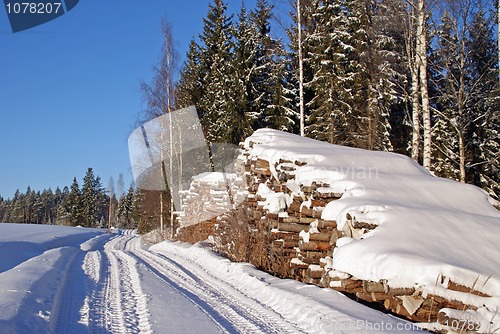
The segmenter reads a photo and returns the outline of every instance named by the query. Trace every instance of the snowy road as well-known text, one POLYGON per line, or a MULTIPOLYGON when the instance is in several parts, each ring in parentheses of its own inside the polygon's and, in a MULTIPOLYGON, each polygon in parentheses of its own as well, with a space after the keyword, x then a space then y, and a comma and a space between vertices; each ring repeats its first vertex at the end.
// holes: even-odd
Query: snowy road
POLYGON ((271 333, 281 333, 300 332, 295 324, 289 323, 283 319, 279 315, 240 293, 230 286, 200 270, 185 267, 173 259, 157 253, 153 253, 142 249, 140 237, 126 230, 125 234, 118 234, 110 238, 100 238, 82 248, 88 247, 86 254, 75 258, 61 288, 61 297, 60 306, 51 317, 53 321, 51 325, 54 333, 82 332, 99 333, 132 333, 163 332, 202 333, 237 332, 254 333, 258 332, 271 333), (163 312, 172 314, 166 319, 176 319, 175 323, 160 321, 163 312), (148 310, 154 305, 153 309, 158 309, 158 316, 151 317, 148 310), (149 288, 148 294, 143 290, 143 285, 149 288), (84 286, 86 293, 81 293, 84 286))
POLYGON ((376 332, 400 332, 400 328, 415 330, 408 323, 365 307, 331 290, 309 286, 295 281, 279 279, 262 272, 247 264, 233 263, 199 246, 165 242, 148 248, 141 244, 141 238, 132 231, 116 231, 112 233, 56 227, 31 227, 0 224, 0 250, 3 267, 0 273, 0 333, 254 333, 358 333, 373 332, 372 324, 386 326, 376 332), (23 253, 11 251, 22 244, 17 241, 9 241, 9 234, 22 241, 23 253), (32 229, 40 230, 34 234, 32 229))

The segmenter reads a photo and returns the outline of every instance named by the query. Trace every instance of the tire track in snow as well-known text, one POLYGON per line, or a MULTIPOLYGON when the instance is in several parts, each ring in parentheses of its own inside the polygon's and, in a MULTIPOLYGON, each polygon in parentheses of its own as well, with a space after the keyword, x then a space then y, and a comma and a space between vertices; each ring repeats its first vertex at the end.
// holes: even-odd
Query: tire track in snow
POLYGON ((76 254, 69 262, 63 275, 51 313, 49 329, 50 333, 66 333, 70 332, 77 333, 83 333, 86 324, 82 324, 81 319, 80 307, 84 301, 86 291, 81 288, 85 285, 84 278, 81 272, 81 264, 83 260, 84 254, 76 254))
POLYGON ((170 262, 172 265, 185 273, 190 277, 204 285, 208 286, 216 294, 232 301, 233 305, 238 305, 254 318, 264 321, 267 324, 275 324, 271 329, 266 329, 266 333, 303 333, 303 331, 294 323, 287 320, 273 309, 257 300, 248 296, 233 286, 212 275, 202 268, 186 259, 180 258, 176 260, 161 253, 151 253, 161 258, 166 261, 170 262))
POLYGON ((293 324, 288 322, 278 315, 265 308, 257 302, 245 296, 234 289, 227 287, 223 289, 215 284, 205 275, 201 277, 196 275, 188 270, 178 263, 167 258, 163 258, 156 254, 141 250, 131 252, 139 259, 142 260, 146 267, 162 279, 184 294, 208 313, 223 328, 231 332, 235 331, 243 333, 254 333, 258 332, 271 333, 295 333, 301 331, 293 324), (214 311, 229 322, 229 328, 225 322, 214 315, 214 311), (199 303, 201 299, 204 303, 199 303))
POLYGON ((147 297, 142 290, 140 277, 136 267, 137 261, 123 251, 126 247, 131 238, 139 238, 132 236, 120 236, 113 239, 105 245, 105 253, 109 260, 110 264, 110 272, 107 290, 108 292, 106 298, 108 306, 106 316, 109 329, 114 333, 146 333, 151 332, 151 326, 149 322, 149 317, 147 297))
POLYGON ((131 240, 139 238, 132 235, 116 235, 99 246, 100 250, 96 250, 91 247, 76 255, 73 261, 69 263, 58 291, 58 303, 53 309, 51 328, 51 333, 95 333, 99 334, 122 333, 151 333, 151 326, 149 322, 148 299, 141 286, 141 280, 137 267, 137 261, 123 251, 131 240))

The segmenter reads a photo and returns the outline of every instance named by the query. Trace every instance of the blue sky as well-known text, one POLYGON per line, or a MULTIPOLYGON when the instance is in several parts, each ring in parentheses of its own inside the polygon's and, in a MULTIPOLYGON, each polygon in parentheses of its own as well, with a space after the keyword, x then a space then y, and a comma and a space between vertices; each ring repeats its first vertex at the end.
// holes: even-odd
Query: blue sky
MULTIPOLYGON (((69 186, 75 176, 81 181, 87 168, 91 166, 106 186, 111 175, 116 181, 119 173, 123 173, 127 187, 132 179, 128 154, 127 140, 144 105, 139 87, 141 80, 150 81, 153 66, 159 58, 162 40, 160 23, 163 15, 171 23, 177 48, 182 60, 192 37, 201 33, 210 0, 170 1, 150 0, 146 1, 132 0, 83 0, 71 11, 59 18, 40 26, 18 33, 12 34, 4 7, 0 9, 0 196, 10 198, 17 188, 24 192, 29 184, 35 190, 69 186)), ((230 12, 239 12, 242 1, 227 1, 230 12)), ((253 8, 256 0, 245 0, 246 7, 253 8)))

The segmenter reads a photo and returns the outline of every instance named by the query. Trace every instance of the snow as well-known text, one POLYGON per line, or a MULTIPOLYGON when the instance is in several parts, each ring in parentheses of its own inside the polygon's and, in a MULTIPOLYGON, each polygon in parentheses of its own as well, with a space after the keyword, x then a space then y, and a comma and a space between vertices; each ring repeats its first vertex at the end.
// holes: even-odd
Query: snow
POLYGON ((291 280, 279 279, 258 270, 250 264, 232 263, 200 245, 166 242, 147 248, 133 231, 115 229, 110 233, 98 230, 41 225, 0 224, 2 265, 7 258, 14 266, 0 271, 0 333, 86 333, 90 332, 121 333, 329 333, 341 330, 345 333, 367 333, 376 328, 388 333, 403 329, 418 331, 412 324, 368 308, 353 301, 334 291, 311 286, 291 280), (10 243, 23 241, 19 248, 29 245, 38 245, 39 254, 33 252, 31 257, 26 258, 26 253, 14 251, 10 243))
POLYGON ((330 202, 322 212, 322 219, 337 221, 338 230, 342 230, 347 221, 347 214, 361 221, 378 226, 372 231, 350 240, 339 240, 331 263, 335 270, 348 273, 360 279, 375 281, 385 280, 391 287, 414 287, 421 290, 423 295, 434 294, 458 300, 465 298, 462 294, 448 290, 437 282, 443 278, 495 297, 491 298, 478 297, 468 303, 488 310, 490 319, 500 307, 500 244, 497 239, 500 234, 500 212, 491 205, 491 200, 486 193, 477 187, 435 177, 408 157, 391 153, 370 151, 333 145, 274 130, 261 129, 245 140, 245 148, 249 150, 250 157, 267 160, 271 166, 279 165, 279 160, 298 161, 306 165, 295 165, 295 180, 287 180, 287 185, 292 192, 300 194, 300 185, 323 184, 321 192, 343 193, 341 199, 330 202))
POLYGON ((257 195, 258 195, 266 199, 265 201, 259 203, 259 205, 262 205, 264 209, 268 210, 270 213, 277 214, 287 207, 291 203, 291 199, 289 195, 279 192, 277 193, 268 188, 265 184, 259 184, 257 195))
POLYGON ((332 290, 324 289, 288 279, 280 279, 258 270, 252 265, 245 263, 234 263, 207 249, 201 244, 192 245, 165 241, 150 248, 151 251, 177 258, 190 266, 195 266, 216 280, 221 281, 247 296, 258 301, 262 305, 275 311, 278 315, 286 320, 296 324, 295 332, 318 333, 332 333, 341 330, 345 333, 359 333, 372 332, 374 328, 380 328, 379 332, 400 332, 396 329, 408 329, 410 333, 419 329, 412 324, 366 307, 332 290))

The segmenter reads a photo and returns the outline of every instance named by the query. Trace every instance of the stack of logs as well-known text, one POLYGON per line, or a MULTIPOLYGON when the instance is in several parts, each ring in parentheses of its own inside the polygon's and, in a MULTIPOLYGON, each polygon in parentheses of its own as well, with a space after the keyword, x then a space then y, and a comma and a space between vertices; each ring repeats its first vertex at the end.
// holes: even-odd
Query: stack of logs
POLYGON ((205 177, 198 177, 192 180, 189 190, 180 192, 180 199, 182 204, 180 212, 177 212, 177 226, 181 227, 178 233, 178 239, 187 242, 195 243, 196 241, 206 240, 209 236, 214 235, 214 229, 218 221, 218 216, 232 209, 227 186, 227 179, 221 174, 213 174, 207 173, 205 177))
MULTIPOLYGON (((291 161, 281 160, 273 166, 273 172, 268 161, 249 157, 245 151, 239 158, 242 165, 242 172, 245 176, 248 195, 240 205, 245 211, 251 233, 265 236, 266 250, 268 259, 267 263, 255 260, 251 256, 249 261, 258 267, 280 277, 286 277, 323 287, 328 287, 348 294, 364 301, 376 303, 392 312, 418 322, 438 322, 446 326, 455 321, 440 311, 443 307, 459 310, 476 310, 474 306, 455 301, 446 300, 440 296, 428 295, 424 297, 420 291, 413 288, 397 288, 389 286, 386 282, 363 281, 349 274, 334 270, 331 265, 331 260, 340 238, 345 237, 359 239, 365 233, 378 227, 372 222, 364 222, 357 219, 354 213, 347 214, 346 223, 340 232, 335 221, 321 219, 321 213, 327 204, 340 198, 343 194, 332 191, 328 184, 316 183, 306 186, 300 185, 300 195, 294 194, 286 185, 287 181, 293 179, 295 170, 306 163, 299 161, 291 161), (286 208, 277 213, 271 213, 264 209, 265 198, 259 192, 260 184, 264 184, 276 193, 284 193, 291 199, 286 208)), ((443 285, 450 290, 458 291, 482 297, 489 297, 478 292, 443 279, 443 285)), ((217 228, 212 228, 217 221, 213 220, 211 231, 201 224, 200 228, 217 234, 217 228)), ((185 236, 190 233, 197 233, 194 226, 182 232, 185 236)), ((181 236, 181 240, 193 242, 191 237, 187 240, 181 236)), ((206 233, 202 233, 199 237, 206 237, 206 233)), ((229 235, 226 227, 224 234, 229 235)))

